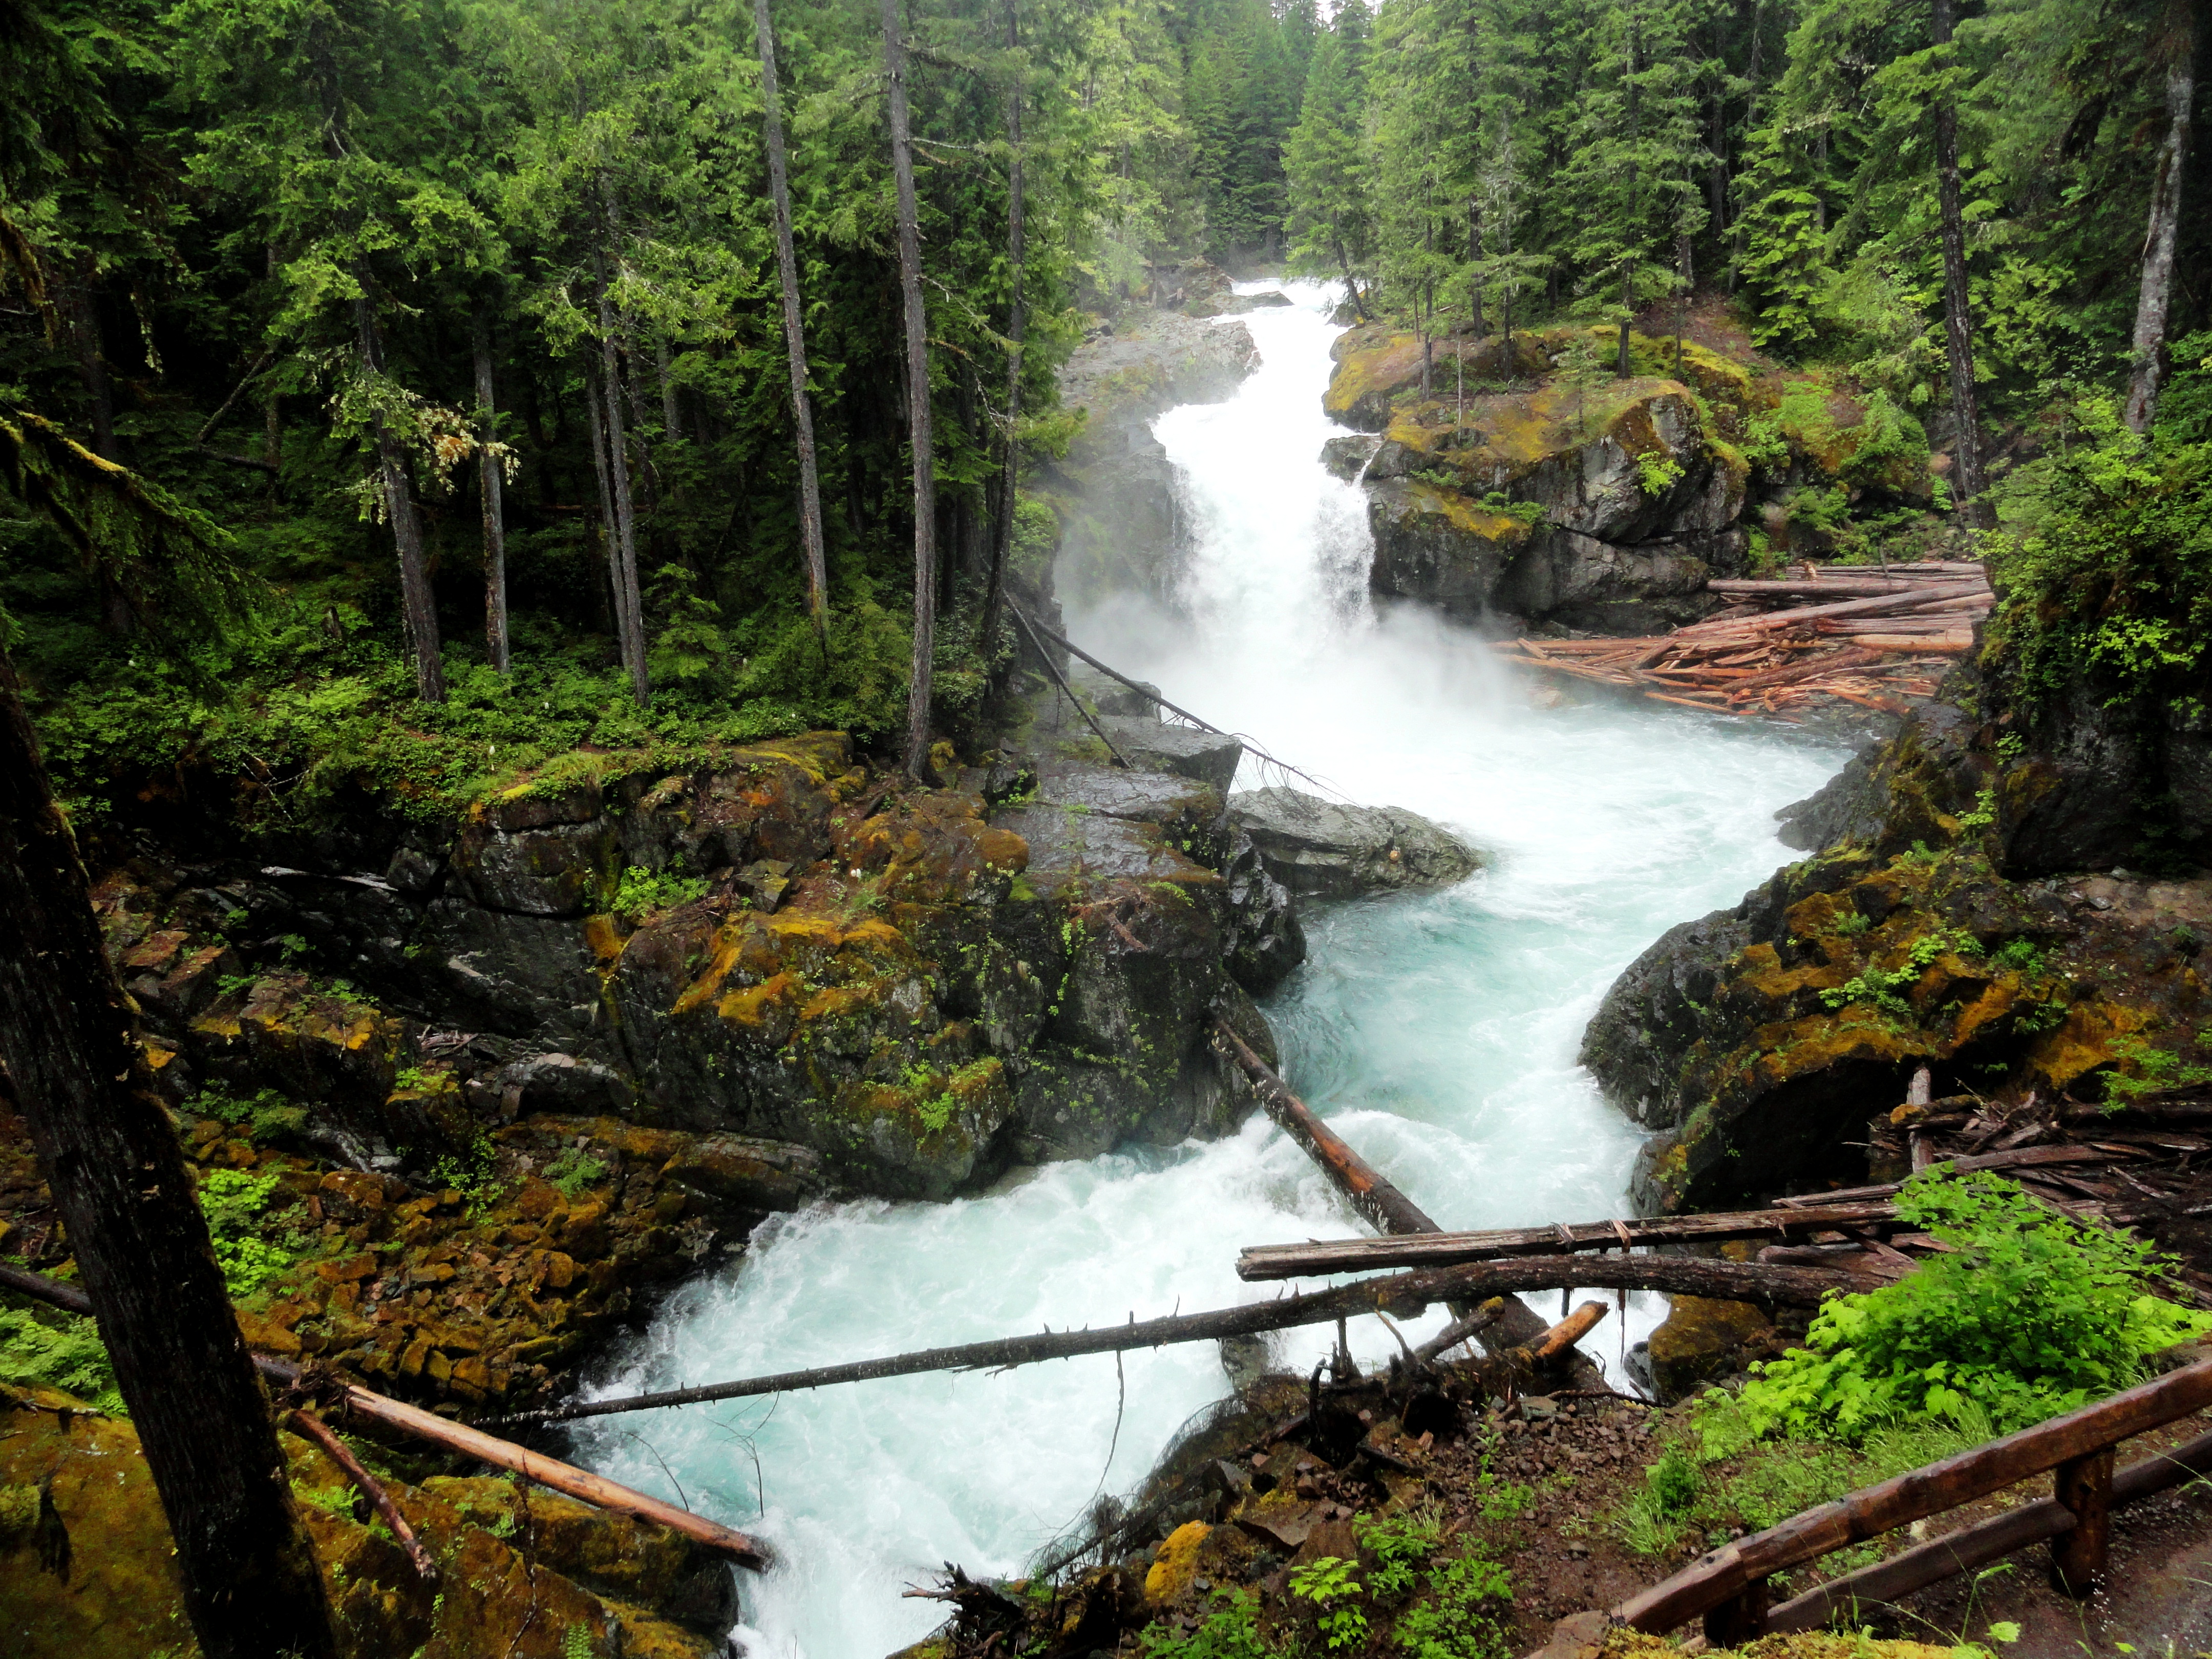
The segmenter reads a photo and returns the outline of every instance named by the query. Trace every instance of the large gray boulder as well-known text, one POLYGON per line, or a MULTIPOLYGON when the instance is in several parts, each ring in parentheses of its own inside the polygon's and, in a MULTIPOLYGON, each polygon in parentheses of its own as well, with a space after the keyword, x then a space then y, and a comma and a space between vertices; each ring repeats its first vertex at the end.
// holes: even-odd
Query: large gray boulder
POLYGON ((1247 830, 1267 872, 1294 893, 1327 897, 1351 896, 1370 891, 1451 884, 1473 873, 1482 864, 1482 854, 1440 826, 1401 807, 1337 805, 1288 787, 1273 787, 1231 795, 1228 815, 1247 830))

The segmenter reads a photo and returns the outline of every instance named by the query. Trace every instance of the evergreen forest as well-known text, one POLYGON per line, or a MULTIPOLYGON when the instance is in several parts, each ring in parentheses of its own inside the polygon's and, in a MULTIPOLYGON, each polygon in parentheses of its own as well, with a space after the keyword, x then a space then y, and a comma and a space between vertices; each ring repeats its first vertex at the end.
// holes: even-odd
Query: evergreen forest
POLYGON ((1771 356, 1832 364, 1947 440, 1960 416, 1995 431, 2102 389, 2145 431, 2160 373, 2212 350, 2212 213, 2185 177, 2197 38, 2185 0, 1871 5, 1861 0, 1097 0, 870 7, 193 0, 173 7, 38 0, 8 10, 0 150, 0 387, 14 479, 0 605, 58 771, 80 799, 102 802, 183 765, 310 787, 327 768, 441 800, 511 761, 591 742, 693 741, 831 725, 895 740, 919 677, 939 728, 956 730, 1012 640, 992 573, 1036 574, 1054 532, 1013 483, 1023 459, 1054 453, 1082 417, 1057 408, 1053 373, 1085 331, 1198 257, 1345 281, 1351 310, 1436 332, 1617 320, 1718 297, 1771 356), (34 503, 98 462, 125 467, 168 511, 167 547, 96 551, 34 503), (900 174, 908 173, 915 268, 902 276, 900 174))

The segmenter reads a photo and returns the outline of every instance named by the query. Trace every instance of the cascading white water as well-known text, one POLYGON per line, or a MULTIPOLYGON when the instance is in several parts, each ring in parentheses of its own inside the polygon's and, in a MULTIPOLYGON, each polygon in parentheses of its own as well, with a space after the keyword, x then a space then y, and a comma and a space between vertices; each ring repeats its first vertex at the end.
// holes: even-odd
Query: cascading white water
MULTIPOLYGON (((1474 635, 1408 609, 1376 617, 1364 591, 1369 544, 1360 495, 1319 466, 1330 339, 1326 289, 1293 285, 1295 305, 1247 316, 1265 363, 1229 403, 1173 410, 1155 428, 1183 476, 1194 547, 1176 614, 1132 599, 1070 620, 1079 641, 1222 726, 1243 731, 1353 799, 1401 805, 1445 822, 1495 855, 1492 867, 1459 888, 1309 909, 1310 963, 1268 1002, 1291 1085, 1445 1226, 1523 1224, 1620 1214, 1637 1136, 1573 1060, 1582 1029, 1611 977, 1666 927, 1735 898, 1782 860, 1771 813, 1818 786, 1843 757, 1747 724, 1607 703, 1540 710, 1474 635)), ((1132 1487, 1182 1420, 1226 1390, 1212 1344, 981 1375, 914 1376, 755 1403, 601 1420, 579 1432, 579 1454, 595 1468, 763 1534, 782 1565, 745 1588, 747 1651, 779 1659, 867 1659, 915 1639, 939 1621, 939 1604, 898 1597, 948 1559, 976 1573, 1005 1572, 1075 1524, 1097 1492, 1132 1487)), ((1239 1245, 1363 1231, 1307 1161, 1261 1117, 1230 1139, 1022 1171, 988 1194, 947 1205, 842 1203, 769 1223, 734 1270, 695 1282, 673 1297, 605 1391, 674 1386, 1030 1330, 1218 1306, 1273 1292, 1234 1278, 1239 1245)), ((1589 1346, 1610 1362, 1650 1320, 1632 1308, 1627 1333, 1601 1328, 1589 1346)), ((1329 1343, 1320 1331, 1281 1338, 1284 1362, 1308 1365, 1329 1343)), ((1380 1361, 1394 1345, 1371 1320, 1354 1352, 1380 1361)))

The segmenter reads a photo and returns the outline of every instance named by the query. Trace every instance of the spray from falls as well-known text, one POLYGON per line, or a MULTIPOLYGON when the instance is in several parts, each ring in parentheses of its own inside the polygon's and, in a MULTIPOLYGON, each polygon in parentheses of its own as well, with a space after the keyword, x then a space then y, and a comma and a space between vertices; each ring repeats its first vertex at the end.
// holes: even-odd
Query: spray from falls
MULTIPOLYGON (((1737 897, 1782 860, 1771 813, 1814 788, 1843 758, 1752 726, 1611 705, 1532 709, 1524 687, 1472 633, 1414 610, 1377 614, 1367 599, 1364 498, 1319 465, 1330 340, 1328 291, 1294 286, 1294 304, 1246 315, 1264 364, 1230 402, 1170 410, 1154 428, 1181 473, 1190 551, 1172 605, 1121 595, 1069 620, 1077 641, 1221 726, 1244 732, 1356 800, 1404 805, 1444 823, 1494 855, 1492 866, 1462 887, 1310 909, 1310 961, 1267 1004, 1291 1085, 1446 1227, 1525 1224, 1620 1215, 1637 1135, 1573 1061, 1582 1029, 1611 978, 1667 927, 1737 897)), ((703 1407, 606 1423, 579 1434, 580 1455, 618 1478, 756 1530, 775 1544, 782 1565, 746 1589, 744 1643, 755 1655, 836 1659, 886 1654, 933 1628, 942 1608, 899 1595, 951 1559, 973 1573, 1009 1572, 1079 1525, 1096 1493, 1129 1491, 1183 1421, 1227 1390, 1217 1353, 1195 1346, 984 1375, 911 1376, 785 1398, 744 1411, 703 1407)), ((1231 1139, 1016 1172, 988 1194, 945 1205, 846 1202, 771 1221, 734 1267, 689 1285, 665 1306, 605 1391, 682 1385, 1035 1329, 1218 1307, 1274 1292, 1235 1279, 1239 1245, 1364 1231, 1297 1148, 1260 1116, 1231 1139)), ((1632 1308, 1629 1331, 1609 1320, 1588 1345, 1610 1364, 1652 1316, 1632 1308)), ((1310 1367, 1333 1340, 1319 1330, 1279 1338, 1279 1363, 1310 1367)), ((1395 1343, 1374 1321, 1352 1329, 1356 1356, 1382 1363, 1395 1343)), ((1408 1334, 1441 1328, 1441 1308, 1408 1334)))

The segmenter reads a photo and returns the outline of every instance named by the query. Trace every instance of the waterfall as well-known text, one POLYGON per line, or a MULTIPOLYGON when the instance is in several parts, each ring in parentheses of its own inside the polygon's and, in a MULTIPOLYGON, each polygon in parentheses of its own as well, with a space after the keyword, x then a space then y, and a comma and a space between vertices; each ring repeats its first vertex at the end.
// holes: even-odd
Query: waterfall
MULTIPOLYGON (((1405 805, 1446 823, 1495 855, 1492 867, 1460 888, 1310 908, 1311 960, 1268 1003, 1291 1085, 1445 1226, 1524 1224, 1620 1215, 1637 1137, 1573 1061, 1582 1029, 1611 978, 1668 926, 1734 900, 1788 855, 1773 837, 1772 811, 1811 792, 1844 758, 1751 724, 1600 702, 1541 710, 1474 634, 1413 609, 1378 614, 1367 599, 1364 498, 1320 466, 1333 293, 1301 284, 1291 305, 1246 315, 1264 364, 1229 403, 1171 410, 1154 428, 1182 473, 1191 550, 1175 606, 1130 593, 1070 619, 1077 640, 1218 725, 1242 730, 1357 800, 1405 805)), ((911 1376, 746 1405, 608 1419, 578 1432, 578 1454, 596 1468, 766 1535, 782 1565, 744 1588, 746 1651, 766 1659, 873 1659, 927 1633, 944 1609, 899 1595, 950 1559, 976 1574, 1010 1572, 1079 1522, 1098 1492, 1127 1492, 1184 1419, 1227 1391, 1216 1350, 1194 1345, 985 1375, 911 1376)), ((1297 1150, 1258 1115, 1231 1139, 1018 1171, 987 1194, 947 1205, 848 1202, 770 1221, 739 1261, 677 1292, 621 1361, 605 1391, 702 1382, 1018 1332, 1212 1307, 1275 1293, 1234 1278, 1239 1245, 1364 1231, 1297 1150)), ((1656 1312, 1638 1305, 1585 1344, 1610 1365, 1656 1312)), ((1285 1367, 1310 1367, 1334 1333, 1285 1333, 1274 1350, 1285 1367)), ((1355 1354, 1382 1364, 1395 1346, 1377 1322, 1352 1327, 1355 1354)))

